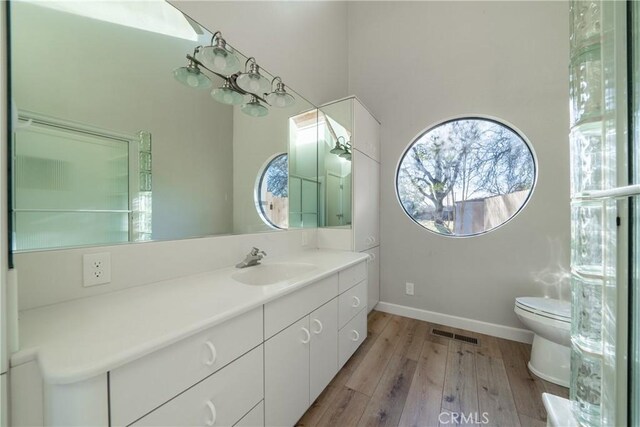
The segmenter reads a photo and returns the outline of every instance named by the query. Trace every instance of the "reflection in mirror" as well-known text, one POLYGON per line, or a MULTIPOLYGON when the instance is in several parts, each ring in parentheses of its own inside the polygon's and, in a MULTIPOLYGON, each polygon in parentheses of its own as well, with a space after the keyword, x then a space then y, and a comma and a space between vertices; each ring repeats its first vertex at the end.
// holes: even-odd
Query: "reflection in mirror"
POLYGON ((266 223, 277 229, 283 229, 288 228, 288 157, 287 153, 282 153, 276 155, 265 163, 259 174, 256 186, 256 206, 260 215, 266 223))
POLYGON ((320 199, 320 226, 329 227, 350 227, 352 219, 351 196, 352 182, 351 151, 352 117, 351 102, 337 102, 322 107, 319 114, 318 125, 318 168, 321 174, 320 199))
MULTIPOLYGON (((292 118, 315 109, 305 99, 224 42, 220 33, 211 34, 166 2, 20 2, 11 2, 11 86, 14 121, 12 143, 13 163, 12 236, 14 251, 151 240, 163 240, 222 234, 273 231, 255 208, 254 198, 256 177, 267 160, 302 141, 314 149, 299 148, 300 156, 292 163, 303 172, 300 176, 317 181, 315 142, 315 114, 304 123, 312 130, 303 135, 293 131, 292 118), (267 93, 249 94, 234 82, 247 74, 251 91, 252 75, 258 73, 268 82, 267 93), (197 86, 204 80, 209 82, 205 91, 181 85, 173 71, 197 66, 203 76, 186 75, 185 81, 197 86), (267 111, 266 117, 254 117, 256 101, 267 111)), ((296 219, 289 227, 310 226, 312 204, 301 205, 302 189, 296 193, 296 219)))

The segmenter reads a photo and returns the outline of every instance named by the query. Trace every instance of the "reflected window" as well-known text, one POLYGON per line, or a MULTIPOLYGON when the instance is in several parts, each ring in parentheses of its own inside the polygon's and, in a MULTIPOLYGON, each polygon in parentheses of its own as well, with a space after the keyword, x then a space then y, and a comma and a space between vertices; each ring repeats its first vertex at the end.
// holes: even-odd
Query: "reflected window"
POLYGON ((285 152, 273 157, 266 162, 259 174, 256 189, 256 203, 258 212, 265 223, 277 229, 288 229, 288 156, 285 152))
POLYGON ((532 150, 522 136, 510 127, 492 119, 468 117, 446 121, 429 129, 417 137, 409 146, 401 158, 396 177, 396 185, 398 198, 407 215, 417 223, 430 231, 443 235, 457 237, 477 235, 493 230, 513 218, 526 204, 533 190, 536 179, 536 165, 532 150))

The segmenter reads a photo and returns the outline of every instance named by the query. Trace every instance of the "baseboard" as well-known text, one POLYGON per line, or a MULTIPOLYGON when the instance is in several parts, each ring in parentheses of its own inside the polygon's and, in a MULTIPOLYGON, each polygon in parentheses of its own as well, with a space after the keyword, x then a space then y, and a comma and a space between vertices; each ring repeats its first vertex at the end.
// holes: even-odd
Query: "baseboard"
POLYGON ((384 302, 379 302, 375 307, 376 310, 388 313, 415 319, 471 331, 510 340, 531 344, 533 340, 533 331, 496 324, 440 313, 384 302))

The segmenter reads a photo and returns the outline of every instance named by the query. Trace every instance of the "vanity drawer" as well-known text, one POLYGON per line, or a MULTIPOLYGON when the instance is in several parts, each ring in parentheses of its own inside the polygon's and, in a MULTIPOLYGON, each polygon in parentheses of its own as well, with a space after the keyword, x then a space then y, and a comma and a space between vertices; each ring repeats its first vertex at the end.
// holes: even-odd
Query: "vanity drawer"
POLYGON ((263 342, 263 322, 262 307, 260 307, 137 360, 110 372, 110 401, 112 426, 127 425, 213 373, 256 346, 263 342))
POLYGON ((239 421, 233 427, 251 427, 264 426, 264 400, 257 405, 239 421))
POLYGON ((339 291, 340 293, 344 292, 355 285, 363 280, 367 277, 367 266, 365 261, 339 272, 339 291))
POLYGON ((265 340, 266 340, 329 301, 338 295, 338 275, 333 275, 303 288, 290 294, 268 303, 264 307, 265 340))
POLYGON ((338 297, 339 303, 338 328, 341 328, 355 316, 360 311, 367 306, 367 280, 363 280, 362 282, 343 293, 338 297))
POLYGON ((155 410, 133 424, 135 426, 231 426, 240 420, 263 399, 263 346, 261 345, 223 369, 219 371, 155 410))
POLYGON ((363 308, 346 326, 339 331, 339 364, 338 369, 342 368, 347 361, 367 337, 367 310, 363 308))

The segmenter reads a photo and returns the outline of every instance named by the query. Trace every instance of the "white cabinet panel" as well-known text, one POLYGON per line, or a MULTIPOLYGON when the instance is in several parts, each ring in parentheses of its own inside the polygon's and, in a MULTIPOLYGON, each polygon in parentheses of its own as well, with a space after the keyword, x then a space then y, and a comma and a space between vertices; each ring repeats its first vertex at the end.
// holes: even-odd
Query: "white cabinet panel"
POLYGON ((338 302, 337 298, 334 299, 311 313, 309 317, 312 337, 310 351, 310 402, 314 401, 328 384, 337 372, 338 356, 338 326, 337 322, 338 302))
POLYGON ((108 388, 107 374, 105 373, 84 381, 67 384, 44 384, 44 421, 46 426, 64 426, 68 427, 105 426, 109 425, 108 388))
POLYGON ((139 420, 132 425, 139 426, 230 426, 237 422, 263 398, 263 347, 259 346, 239 359, 222 369, 139 420))
POLYGON ((380 140, 379 142, 380 125, 377 121, 357 99, 353 99, 353 138, 354 148, 359 150, 375 160, 380 162, 380 140))
POLYGON ((0 427, 8 427, 8 399, 7 376, 5 373, 0 376, 0 427))
POLYGON ((263 315, 260 307, 149 355, 115 370, 110 373, 111 422, 115 425, 127 425, 219 369, 263 342, 263 315))
POLYGON ((343 328, 339 332, 339 369, 342 367, 355 351, 363 342, 367 335, 367 310, 363 309, 343 328))
POLYGON ((370 254, 370 258, 367 262, 368 270, 368 303, 367 305, 369 313, 373 309, 380 300, 380 260, 379 256, 380 252, 380 247, 376 247, 363 252, 370 254))
POLYGON ((357 150, 353 150, 354 196, 353 204, 354 216, 353 228, 354 234, 354 247, 356 251, 363 251, 379 245, 379 182, 380 168, 378 163, 357 150))
POLYGON ((310 404, 309 395, 309 363, 311 334, 309 330, 309 317, 306 316, 265 342, 265 426, 292 426, 304 413, 310 404))
POLYGON ((264 427, 264 401, 262 401, 257 405, 237 423, 233 427, 264 427))
POLYGON ((10 401, 11 415, 11 426, 19 427, 24 426, 39 426, 44 425, 44 388, 37 361, 31 361, 23 364, 11 367, 9 375, 11 376, 10 387, 11 397, 10 401))
POLYGON ((349 289, 363 280, 367 277, 367 268, 365 263, 362 262, 356 265, 339 272, 339 292, 342 293, 349 289))
POLYGON ((264 307, 264 315, 265 339, 268 339, 295 321, 307 315, 312 311, 333 298, 338 294, 338 274, 329 277, 307 286, 300 290, 268 303, 264 307))

